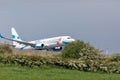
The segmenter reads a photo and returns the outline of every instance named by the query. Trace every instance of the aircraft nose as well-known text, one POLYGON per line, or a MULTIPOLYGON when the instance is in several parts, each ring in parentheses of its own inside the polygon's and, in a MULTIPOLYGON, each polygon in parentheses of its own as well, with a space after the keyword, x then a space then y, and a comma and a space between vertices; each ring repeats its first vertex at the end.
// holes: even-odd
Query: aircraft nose
POLYGON ((76 39, 71 39, 71 42, 74 42, 75 40, 76 39))
POLYGON ((73 43, 75 40, 76 39, 72 39, 73 43))

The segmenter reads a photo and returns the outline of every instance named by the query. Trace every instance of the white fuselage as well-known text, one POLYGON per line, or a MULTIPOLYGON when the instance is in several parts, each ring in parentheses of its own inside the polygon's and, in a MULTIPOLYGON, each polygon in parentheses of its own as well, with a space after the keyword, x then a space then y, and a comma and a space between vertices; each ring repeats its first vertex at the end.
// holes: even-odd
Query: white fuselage
POLYGON ((61 50, 63 48, 61 47, 74 41, 76 41, 74 39, 69 36, 62 36, 50 38, 42 39, 41 40, 29 41, 30 42, 23 41, 17 33, 15 29, 16 28, 11 28, 11 32, 12 32, 11 38, 7 38, 3 36, 0 34, 0 38, 1 38, 12 41, 13 42, 13 46, 16 48, 18 48, 22 50, 25 49, 36 49, 40 50, 47 49, 53 49, 53 50, 57 49, 61 50))
MULTIPOLYGON (((33 43, 37 45, 34 47, 36 49, 51 49, 57 47, 61 47, 74 41, 76 41, 69 36, 58 36, 60 37, 56 37, 44 39, 32 41, 29 41, 29 43, 33 43)), ((16 48, 27 49, 32 49, 34 48, 30 46, 28 46, 21 44, 21 45, 16 47, 16 48)))

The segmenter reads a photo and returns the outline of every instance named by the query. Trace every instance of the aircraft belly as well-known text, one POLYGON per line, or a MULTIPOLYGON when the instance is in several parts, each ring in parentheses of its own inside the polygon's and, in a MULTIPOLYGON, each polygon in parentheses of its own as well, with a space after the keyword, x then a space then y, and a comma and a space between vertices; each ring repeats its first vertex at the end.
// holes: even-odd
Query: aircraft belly
POLYGON ((46 46, 46 48, 50 48, 61 47, 63 45, 57 45, 53 43, 54 44, 48 44, 50 45, 46 46))

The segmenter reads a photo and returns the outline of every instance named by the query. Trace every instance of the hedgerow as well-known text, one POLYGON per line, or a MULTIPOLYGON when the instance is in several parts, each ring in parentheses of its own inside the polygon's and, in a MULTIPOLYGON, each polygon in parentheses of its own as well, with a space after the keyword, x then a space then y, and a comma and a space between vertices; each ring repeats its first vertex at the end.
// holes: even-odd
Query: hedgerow
MULTIPOLYGON (((63 67, 69 69, 74 69, 82 71, 86 71, 99 72, 99 71, 102 72, 112 73, 116 73, 120 74, 120 60, 118 55, 112 55, 109 57, 110 56, 105 56, 105 57, 102 55, 103 58, 101 58, 101 55, 97 54, 97 50, 92 47, 91 48, 87 47, 89 44, 83 46, 87 49, 80 48, 84 50, 80 51, 85 55, 79 55, 79 56, 76 60, 76 56, 74 60, 74 57, 70 58, 66 57, 68 58, 63 58, 60 56, 45 57, 32 55, 26 55, 12 54, 7 54, 3 55, 1 51, 0 58, 0 63, 7 64, 11 64, 23 66, 27 66, 32 68, 36 67, 34 68, 41 68, 41 65, 53 65, 63 67), (90 52, 90 54, 86 54, 89 52, 90 52), (93 51, 89 51, 90 50, 91 50, 93 51), (93 55, 92 53, 93 52, 93 55)), ((5 49, 5 50, 8 50, 8 51, 5 51, 3 50, 4 54, 5 52, 9 53, 9 49, 6 49, 6 46, 5 49)), ((75 46, 77 45, 75 44, 74 44, 75 46)), ((10 51, 11 53, 13 52, 11 51, 10 51)), ((84 43, 83 41, 82 43, 84 43)), ((1 48, 3 49, 4 49, 4 48, 1 48)))
POLYGON ((102 60, 76 60, 57 58, 45 58, 38 56, 39 57, 35 56, 37 57, 29 56, 25 56, 15 55, 12 55, 8 56, 0 56, 0 63, 7 64, 11 64, 23 66, 27 66, 32 68, 36 67, 34 68, 38 67, 36 68, 41 68, 41 65, 54 65, 62 67, 69 69, 74 69, 82 71, 86 71, 99 72, 99 71, 102 72, 112 73, 116 73, 120 74, 120 61, 118 62, 110 62, 102 60))

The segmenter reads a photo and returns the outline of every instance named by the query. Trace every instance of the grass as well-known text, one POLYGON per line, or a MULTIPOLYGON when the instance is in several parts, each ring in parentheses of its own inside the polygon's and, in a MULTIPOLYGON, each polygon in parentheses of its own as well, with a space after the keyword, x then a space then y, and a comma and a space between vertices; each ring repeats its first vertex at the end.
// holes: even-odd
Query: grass
POLYGON ((43 66, 39 69, 35 68, 34 69, 26 67, 17 66, 13 65, 8 65, 0 64, 0 80, 120 80, 120 75, 118 74, 113 74, 101 73, 85 72, 75 70, 71 70, 60 68, 53 66, 43 66))

